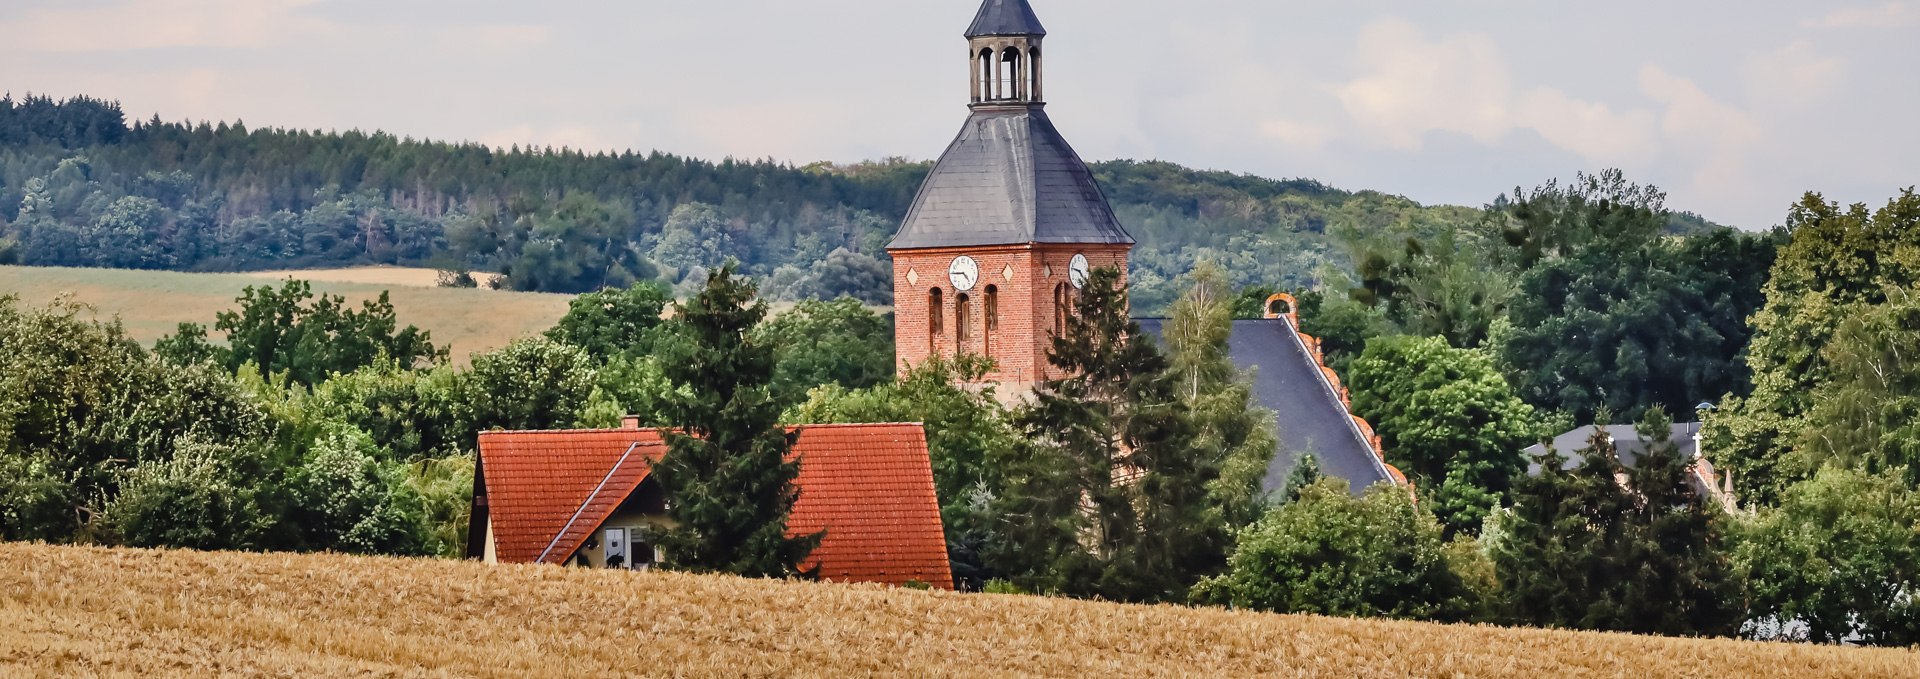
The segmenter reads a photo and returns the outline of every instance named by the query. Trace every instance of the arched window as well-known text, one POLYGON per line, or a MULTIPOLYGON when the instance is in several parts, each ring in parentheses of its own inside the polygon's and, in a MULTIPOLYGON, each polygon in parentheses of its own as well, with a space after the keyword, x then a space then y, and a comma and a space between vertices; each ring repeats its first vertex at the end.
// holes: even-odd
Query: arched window
POLYGON ((997 98, 995 91, 994 58, 993 50, 989 49, 984 49, 977 55, 975 72, 976 90, 976 101, 988 101, 997 98))
POLYGON ((1024 95, 1023 71, 1022 66, 1023 57, 1021 52, 1018 48, 1010 47, 1003 52, 1001 60, 1001 99, 1021 100, 1024 95))
POLYGON ((1054 332, 1056 336, 1066 336, 1066 322, 1069 311, 1070 299, 1068 287, 1064 282, 1056 286, 1054 297, 1054 332))
POLYGON ((942 289, 934 288, 929 293, 928 325, 929 331, 930 353, 937 353, 938 349, 937 343, 939 337, 944 333, 943 320, 945 312, 942 289))
POLYGON ((984 306, 984 323, 985 327, 983 355, 992 357, 992 346, 999 328, 998 301, 998 291, 996 286, 988 285, 985 289, 984 306))
POLYGON ((1042 83, 1041 54, 1039 47, 1034 47, 1029 52, 1028 58, 1029 90, 1031 100, 1037 102, 1044 101, 1044 96, 1042 83))
POLYGON ((956 355, 967 353, 968 344, 970 340, 971 321, 970 314, 970 295, 963 293, 956 296, 955 318, 956 324, 956 355))

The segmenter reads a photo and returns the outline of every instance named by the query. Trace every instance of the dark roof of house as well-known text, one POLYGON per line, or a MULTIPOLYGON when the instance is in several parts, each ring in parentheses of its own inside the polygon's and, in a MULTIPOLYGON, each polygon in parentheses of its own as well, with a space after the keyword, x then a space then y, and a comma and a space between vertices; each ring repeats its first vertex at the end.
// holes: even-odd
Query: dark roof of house
MULTIPOLYGON (((1641 438, 1634 425, 1610 425, 1603 428, 1614 443, 1615 453, 1624 467, 1633 468, 1650 446, 1649 442, 1641 438)), ((1598 427, 1589 424, 1564 433, 1554 438, 1550 446, 1565 459, 1562 468, 1570 470, 1578 466, 1582 458, 1580 454, 1587 447, 1598 427)), ((1696 435, 1702 426, 1697 423, 1673 424, 1670 440, 1683 460, 1694 458, 1697 451, 1696 435)), ((1547 446, 1537 444, 1523 450, 1529 461, 1529 475, 1537 475, 1540 471, 1540 460, 1547 454, 1547 446)))
POLYGON ((1027 0, 985 0, 966 34, 968 39, 991 36, 1045 36, 1046 32, 1027 0))
MULTIPOLYGON (((801 492, 788 521, 788 535, 806 535, 825 530, 825 536, 804 565, 818 568, 822 580, 902 585, 917 581, 944 589, 954 588, 923 426, 914 423, 796 426, 799 436, 792 452, 803 464, 796 482, 801 492)), ((498 561, 509 563, 561 563, 574 553, 649 476, 653 464, 669 452, 657 430, 623 429, 591 431, 489 432, 480 435, 481 470, 498 561)))
MULTIPOLYGON (((1282 489, 1299 454, 1313 453, 1324 475, 1347 480, 1356 494, 1381 481, 1399 482, 1369 439, 1371 432, 1363 429, 1337 391, 1338 387, 1329 379, 1290 323, 1284 319, 1235 321, 1229 341, 1229 355, 1236 366, 1253 374, 1253 394, 1259 405, 1276 413, 1279 445, 1262 486, 1268 493, 1282 489)), ((1139 319, 1142 329, 1157 337, 1162 335, 1162 320, 1139 319)))
POLYGON ((888 249, 915 249, 1037 243, 1048 244, 1133 244, 1086 165, 1060 134, 1042 108, 1041 107, 985 108, 975 111, 929 175, 888 249))

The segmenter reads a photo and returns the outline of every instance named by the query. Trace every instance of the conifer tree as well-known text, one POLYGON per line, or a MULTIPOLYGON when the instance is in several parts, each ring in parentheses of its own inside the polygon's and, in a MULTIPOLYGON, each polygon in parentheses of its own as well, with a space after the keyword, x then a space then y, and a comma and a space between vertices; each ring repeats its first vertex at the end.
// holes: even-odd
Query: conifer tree
POLYGON ((1656 406, 1635 426, 1638 434, 1649 446, 1627 473, 1628 483, 1638 496, 1633 506, 1634 525, 1625 563, 1632 564, 1621 591, 1618 629, 1642 633, 1729 636, 1737 632, 1742 618, 1725 529, 1718 508, 1706 502, 1692 484, 1689 471, 1695 461, 1684 457, 1671 441, 1672 423, 1663 408, 1656 406))
POLYGON ((1544 626, 1668 635, 1730 635, 1737 631, 1741 618, 1731 566, 1716 509, 1704 503, 1689 484, 1687 470, 1692 461, 1683 459, 1670 440, 1671 421, 1656 407, 1635 428, 1648 447, 1630 470, 1622 464, 1602 418, 1574 470, 1561 472, 1565 459, 1552 452, 1542 462, 1541 475, 1520 481, 1505 533, 1493 549, 1508 612, 1515 622, 1544 626))
POLYGON ((1178 601, 1196 579, 1223 567, 1228 536, 1225 523, 1212 506, 1208 485, 1218 476, 1218 464, 1192 447, 1194 429, 1186 406, 1178 399, 1167 359, 1127 315, 1127 296, 1116 269, 1095 271, 1076 303, 1064 336, 1055 337, 1048 357, 1066 377, 1045 383, 1015 419, 1030 441, 1004 468, 1010 485, 1001 500, 1003 534, 997 560, 1027 589, 1131 601, 1178 601))
POLYGON ((688 302, 676 305, 675 336, 665 342, 663 366, 669 379, 683 388, 666 410, 674 430, 665 434, 670 450, 653 471, 670 499, 669 516, 679 525, 662 538, 671 567, 696 572, 726 573, 750 577, 812 577, 799 568, 822 535, 788 537, 786 524, 798 496, 799 461, 788 455, 797 438, 778 423, 781 410, 771 391, 775 365, 773 348, 754 341, 749 333, 768 313, 751 283, 738 277, 732 263, 710 274, 703 290, 688 302))

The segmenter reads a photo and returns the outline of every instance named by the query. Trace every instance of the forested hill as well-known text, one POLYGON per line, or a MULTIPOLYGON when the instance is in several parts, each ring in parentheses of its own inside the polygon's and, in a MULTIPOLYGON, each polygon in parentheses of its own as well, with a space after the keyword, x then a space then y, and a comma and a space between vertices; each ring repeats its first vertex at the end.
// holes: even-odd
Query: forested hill
MULTIPOLYGON (((888 301, 890 282, 883 248, 930 165, 902 160, 798 167, 766 161, 705 161, 661 153, 598 153, 546 148, 492 149, 482 145, 405 139, 382 133, 300 131, 222 123, 128 122, 117 104, 103 99, 0 98, 0 263, 192 270, 275 269, 362 264, 400 264, 503 272, 518 289, 575 292, 655 277, 674 283, 734 256, 777 299, 852 294, 874 302, 888 301)), ((1171 163, 1118 161, 1095 164, 1096 174, 1140 245, 1134 257, 1136 307, 1154 312, 1173 298, 1173 280, 1203 257, 1222 264, 1239 285, 1308 285, 1329 266, 1350 268, 1333 232, 1367 235, 1451 230, 1479 221, 1479 209, 1425 206, 1382 193, 1341 191, 1310 180, 1277 181, 1231 173, 1194 171, 1171 163)))

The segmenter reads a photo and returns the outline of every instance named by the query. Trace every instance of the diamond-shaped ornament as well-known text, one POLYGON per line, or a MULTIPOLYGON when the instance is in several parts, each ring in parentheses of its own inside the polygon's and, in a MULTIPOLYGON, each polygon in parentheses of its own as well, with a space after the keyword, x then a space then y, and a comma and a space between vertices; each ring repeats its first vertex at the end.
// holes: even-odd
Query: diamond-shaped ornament
POLYGON ((920 277, 915 269, 910 268, 906 275, 906 279, 910 285, 917 285, 920 277))
POLYGON ((1043 275, 1047 278, 1051 278, 1053 274, 1053 271, 1050 263, 1043 266, 1043 275))
POLYGON ((1003 279, 1010 281, 1014 275, 1014 268, 1008 265, 1002 270, 1003 279))

